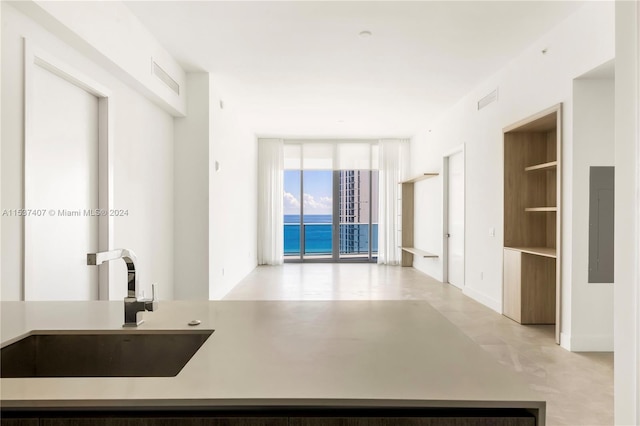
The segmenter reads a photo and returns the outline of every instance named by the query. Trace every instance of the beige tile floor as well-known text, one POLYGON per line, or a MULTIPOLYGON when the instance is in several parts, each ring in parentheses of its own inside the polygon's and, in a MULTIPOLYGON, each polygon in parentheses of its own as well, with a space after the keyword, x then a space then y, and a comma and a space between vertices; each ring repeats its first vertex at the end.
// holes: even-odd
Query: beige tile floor
POLYGON ((224 300, 426 300, 480 346, 495 357, 498 362, 521 375, 530 386, 547 397, 547 424, 551 426, 560 425, 584 426, 613 424, 613 353, 571 353, 555 344, 553 326, 522 326, 465 296, 455 287, 439 282, 412 268, 391 267, 372 264, 307 264, 257 267, 226 296, 224 300))

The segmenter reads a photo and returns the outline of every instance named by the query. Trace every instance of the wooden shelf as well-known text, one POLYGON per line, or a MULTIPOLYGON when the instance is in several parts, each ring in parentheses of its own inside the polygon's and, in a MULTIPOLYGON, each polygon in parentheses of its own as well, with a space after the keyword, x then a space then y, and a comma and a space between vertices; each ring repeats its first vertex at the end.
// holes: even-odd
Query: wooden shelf
POLYGON ((402 250, 424 258, 438 258, 438 255, 434 254, 418 249, 411 247, 400 247, 401 249, 402 250))
POLYGON ((536 255, 553 258, 557 257, 556 249, 547 247, 509 247, 505 246, 505 249, 508 249, 518 251, 525 253, 536 255))
POLYGON ((555 212, 557 211, 557 207, 534 207, 530 208, 525 208, 525 212, 555 212))
POLYGON ((413 183, 426 179, 434 177, 439 175, 439 173, 425 173, 423 174, 418 176, 401 182, 399 182, 403 184, 408 183, 413 183))
POLYGON ((531 166, 527 167, 525 167, 524 171, 532 171, 541 170, 539 171, 555 169, 557 168, 557 161, 552 161, 550 162, 544 163, 531 166))

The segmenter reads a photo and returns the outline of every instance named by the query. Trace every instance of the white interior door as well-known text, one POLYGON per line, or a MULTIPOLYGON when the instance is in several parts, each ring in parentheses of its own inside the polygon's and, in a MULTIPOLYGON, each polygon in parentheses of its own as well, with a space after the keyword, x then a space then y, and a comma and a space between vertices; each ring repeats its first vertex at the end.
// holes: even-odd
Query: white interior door
POLYGON ((27 121, 28 135, 25 145, 25 208, 43 211, 44 215, 25 217, 25 300, 97 300, 99 296, 98 268, 86 266, 86 254, 98 250, 98 217, 86 214, 87 210, 98 208, 98 97, 45 69, 36 65, 29 76, 30 95, 27 99, 27 121))
POLYGON ((448 195, 447 222, 448 226, 447 233, 448 267, 447 274, 449 283, 461 289, 464 285, 464 242, 465 238, 464 213, 464 193, 465 189, 464 182, 464 153, 461 151, 448 156, 448 195))

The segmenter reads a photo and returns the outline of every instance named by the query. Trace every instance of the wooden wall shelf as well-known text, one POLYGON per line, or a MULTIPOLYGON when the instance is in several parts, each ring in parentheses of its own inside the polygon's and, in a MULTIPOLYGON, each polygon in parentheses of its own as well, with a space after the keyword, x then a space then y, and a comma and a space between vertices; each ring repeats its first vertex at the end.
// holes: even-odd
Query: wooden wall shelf
POLYGON ((424 173, 424 174, 408 179, 399 183, 403 184, 410 183, 414 183, 426 179, 435 177, 439 175, 439 173, 424 173))
POLYGON ((503 247, 506 249, 518 251, 530 254, 548 257, 555 258, 557 257, 555 248, 543 247, 503 247))
POLYGON ((557 212, 557 207, 533 207, 531 208, 525 208, 525 212, 557 212))
POLYGON ((417 249, 413 247, 401 247, 401 250, 421 257, 426 258, 438 258, 439 256, 435 254, 430 253, 423 250, 417 249))
POLYGON ((531 166, 525 167, 525 171, 539 171, 552 170, 557 168, 557 161, 550 161, 552 162, 548 162, 531 166))

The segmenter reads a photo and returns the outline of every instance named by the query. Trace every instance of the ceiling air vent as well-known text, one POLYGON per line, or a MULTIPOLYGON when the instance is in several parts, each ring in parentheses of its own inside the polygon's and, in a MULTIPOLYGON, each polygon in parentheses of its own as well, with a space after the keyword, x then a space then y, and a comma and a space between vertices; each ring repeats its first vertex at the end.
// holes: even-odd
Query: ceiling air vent
POLYGON ((477 103, 477 109, 478 111, 484 108, 498 99, 498 90, 497 88, 484 97, 480 99, 477 103))
POLYGON ((162 67, 152 60, 152 73, 156 76, 164 83, 174 92, 179 95, 180 93, 180 87, 178 83, 172 78, 170 76, 162 67))

